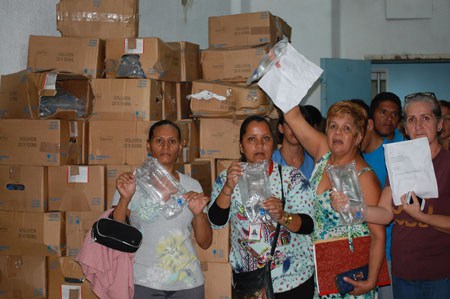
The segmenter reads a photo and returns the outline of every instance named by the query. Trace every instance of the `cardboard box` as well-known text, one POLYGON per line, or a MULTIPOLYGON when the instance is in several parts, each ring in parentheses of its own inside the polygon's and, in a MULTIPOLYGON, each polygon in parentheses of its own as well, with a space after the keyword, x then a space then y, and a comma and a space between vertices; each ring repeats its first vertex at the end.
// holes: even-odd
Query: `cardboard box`
POLYGON ((232 162, 239 161, 238 159, 217 159, 216 162, 216 177, 218 177, 223 171, 228 169, 232 162))
POLYGON ((203 80, 193 81, 192 93, 190 99, 190 107, 194 116, 203 117, 237 117, 244 118, 250 115, 268 115, 274 107, 266 95, 257 85, 247 86, 243 84, 236 84, 224 82, 211 82, 203 80), (209 99, 204 99, 198 94, 204 91, 210 92, 212 97, 209 99))
POLYGON ((105 167, 100 165, 90 166, 66 165, 67 166, 48 167, 48 207, 50 211, 99 211, 101 212, 105 210, 105 167))
POLYGON ((203 76, 203 79, 210 81, 217 80, 222 80, 232 82, 246 82, 248 78, 252 76, 254 70, 258 67, 261 60, 264 56, 270 50, 269 46, 259 46, 261 47, 228 49, 210 49, 201 51, 201 64, 203 76))
POLYGON ((49 256, 48 261, 47 273, 48 279, 48 299, 70 299, 74 298, 76 299, 80 298, 85 299, 97 299, 98 297, 92 292, 90 284, 83 274, 81 266, 71 257, 67 257, 49 256))
POLYGON ((184 174, 185 174, 195 179, 199 182, 203 189, 203 193, 209 196, 211 195, 212 187, 215 178, 214 175, 215 171, 215 167, 214 160, 210 159, 204 159, 202 160, 198 159, 188 163, 184 164, 184 174))
POLYGON ((194 160, 199 157, 199 148, 200 150, 199 141, 199 121, 191 119, 187 119, 185 120, 179 120, 175 122, 180 128, 181 132, 181 136, 183 147, 182 153, 179 158, 177 162, 182 163, 188 163, 194 160))
POLYGON ((94 105, 91 120, 142 120, 146 121, 162 119, 162 111, 163 107, 160 83, 155 80, 149 79, 93 79, 92 84, 95 97, 94 105))
POLYGON ((168 42, 168 44, 176 49, 179 49, 180 53, 180 78, 179 80, 183 82, 188 81, 193 81, 201 78, 200 69, 200 46, 194 43, 183 41, 178 42, 168 42))
POLYGON ((57 29, 65 37, 95 37, 103 39, 118 38, 130 38, 138 36, 138 0, 113 0, 103 1, 81 0, 74 1, 68 0, 62 0, 56 5, 57 29))
POLYGON ((232 269, 230 263, 213 263, 209 262, 207 263, 202 263, 202 267, 205 280, 205 298, 212 299, 232 299, 232 269))
POLYGON ((119 164, 124 165, 139 165, 143 163, 147 155, 147 151, 146 147, 149 129, 153 122, 141 121, 91 121, 89 125, 89 165, 119 164))
POLYGON ((22 71, 15 73, 1 76, 0 93, 0 118, 9 119, 27 119, 31 118, 29 108, 27 88, 28 82, 27 71, 22 71))
POLYGON ((63 120, 19 120, 5 119, 0 121, 0 164, 7 165, 26 165, 49 166, 55 166, 69 164, 79 164, 83 159, 83 154, 85 143, 82 141, 85 136, 83 130, 85 124, 78 122, 71 122, 63 120))
POLYGON ((60 256, 65 254, 65 226, 63 213, 59 212, 43 213, 22 212, 0 211, 0 255, 20 255, 41 256, 58 255, 60 256))
POLYGON ((242 120, 224 119, 210 119, 202 118, 200 121, 200 158, 235 159, 240 159, 239 140, 239 133, 242 120))
POLYGON ((66 228, 65 232, 66 236, 66 256, 76 257, 78 253, 81 248, 86 235, 92 227, 94 223, 98 220, 103 212, 95 211, 84 211, 80 212, 76 211, 67 211, 66 214, 66 228))
POLYGON ((47 212, 47 207, 48 190, 47 187, 47 167, 41 166, 18 166, 0 165, 0 210, 5 211, 41 212, 47 212))
POLYGON ((59 72, 67 72, 77 74, 81 74, 93 78, 98 78, 102 77, 104 68, 104 42, 97 38, 60 37, 48 36, 30 36, 29 40, 28 55, 28 61, 27 66, 29 70, 33 72, 47 70, 55 70, 59 72))
POLYGON ((141 165, 106 165, 106 210, 112 207, 112 203, 113 197, 116 191, 116 181, 119 175, 126 172, 131 172, 136 168, 140 166, 141 165))
POLYGON ((194 244, 196 251, 198 259, 202 262, 225 263, 229 263, 230 245, 230 233, 229 224, 227 226, 221 229, 213 229, 213 238, 211 246, 205 250, 199 247, 196 242, 194 237, 194 244))
POLYGON ((192 82, 175 82, 161 81, 163 94, 163 119, 167 119, 173 121, 187 119, 190 117, 191 113, 190 106, 189 108, 190 103, 187 97, 191 94, 192 88, 192 82))
POLYGON ((106 40, 106 56, 105 60, 106 64, 106 78, 113 78, 117 77, 117 69, 119 66, 121 61, 122 55, 129 54, 135 54, 139 55, 141 67, 147 78, 169 81, 180 81, 180 54, 178 50, 170 46, 159 38, 153 37, 146 37, 144 38, 112 39, 106 40))
POLYGON ((28 74, 28 100, 32 119, 48 119, 85 120, 91 115, 93 98, 94 98, 89 79, 83 75, 63 73, 59 73, 54 71, 48 72, 34 72, 28 74))
POLYGON ((250 13, 219 16, 212 16, 208 18, 209 30, 209 48, 226 48, 244 46, 257 46, 263 44, 274 44, 280 40, 285 36, 290 40, 291 34, 291 27, 282 19, 266 11, 250 13))
POLYGON ((46 261, 46 257, 40 256, 0 256, 0 298, 12 298, 23 299, 27 298, 40 299, 45 299, 47 295, 47 289, 46 285, 47 281, 46 276, 47 268, 46 261))

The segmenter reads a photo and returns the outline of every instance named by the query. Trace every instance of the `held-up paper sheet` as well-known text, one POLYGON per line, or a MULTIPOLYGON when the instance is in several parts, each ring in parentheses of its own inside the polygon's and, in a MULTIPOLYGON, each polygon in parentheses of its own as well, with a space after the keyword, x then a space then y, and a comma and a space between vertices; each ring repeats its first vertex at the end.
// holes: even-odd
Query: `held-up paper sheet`
POLYGON ((431 153, 427 138, 423 137, 418 139, 383 145, 385 152, 386 165, 393 197, 394 205, 401 205, 401 196, 410 191, 414 191, 417 196, 424 198, 438 198, 438 190, 437 183, 431 157, 431 153))
POLYGON ((310 61, 292 47, 291 44, 288 44, 286 53, 280 59, 279 63, 275 65, 259 80, 258 85, 267 93, 274 103, 277 106, 285 113, 292 109, 294 107, 299 104, 308 91, 319 77, 323 71, 322 69, 310 61))

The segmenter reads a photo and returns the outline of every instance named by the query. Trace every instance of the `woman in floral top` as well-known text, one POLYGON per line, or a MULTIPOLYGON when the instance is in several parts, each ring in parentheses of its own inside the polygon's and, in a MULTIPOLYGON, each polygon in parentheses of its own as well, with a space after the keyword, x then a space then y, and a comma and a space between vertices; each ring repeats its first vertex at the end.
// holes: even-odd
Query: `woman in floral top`
POLYGON ((241 192, 237 184, 243 172, 241 162, 233 162, 229 168, 221 173, 217 179, 213 188, 208 216, 214 228, 221 228, 230 222, 231 232, 231 241, 230 262, 235 273, 249 272, 263 267, 268 260, 274 232, 278 222, 281 226, 280 232, 272 265, 271 272, 275 298, 312 298, 314 291, 313 275, 314 271, 312 252, 312 247, 309 235, 313 230, 313 220, 312 191, 307 180, 299 170, 288 166, 282 167, 282 179, 278 170, 278 165, 272 162, 271 157, 274 146, 273 135, 267 120, 258 116, 250 116, 242 123, 240 131, 240 148, 242 155, 242 162, 254 163, 266 160, 268 165, 269 186, 272 196, 266 199, 263 204, 264 209, 270 214, 272 221, 252 223, 247 217, 241 196, 241 192), (282 183, 285 196, 285 204, 283 209, 281 187, 282 183))
MULTIPOLYGON (((328 165, 345 165, 355 161, 357 170, 359 174, 359 181, 366 205, 377 205, 381 192, 379 182, 375 174, 368 166, 360 154, 359 147, 364 135, 367 124, 367 112, 359 106, 349 101, 340 101, 331 106, 327 115, 326 135, 319 132, 309 125, 302 116, 298 108, 294 108, 285 114, 285 119, 292 129, 295 135, 314 159, 316 163, 311 180, 311 185, 314 191, 315 230, 313 236, 313 241, 330 240, 345 237, 349 239, 349 247, 354 237, 370 235, 371 239, 368 280, 362 281, 349 281, 355 288, 350 294, 346 294, 345 298, 373 298, 375 294, 375 289, 384 256, 385 236, 384 226, 364 223, 359 225, 347 226, 341 226, 339 218, 339 213, 333 210, 330 203, 331 183, 326 171, 324 171, 328 165)), ((341 298, 340 294, 330 294, 321 298, 341 298)))

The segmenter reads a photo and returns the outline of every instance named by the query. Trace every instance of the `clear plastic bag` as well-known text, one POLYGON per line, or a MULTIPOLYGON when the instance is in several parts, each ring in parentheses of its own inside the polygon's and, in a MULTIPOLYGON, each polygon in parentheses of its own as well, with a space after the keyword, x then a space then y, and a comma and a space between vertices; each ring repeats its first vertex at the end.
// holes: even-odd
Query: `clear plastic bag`
POLYGON ((289 43, 287 38, 283 38, 270 49, 269 53, 263 56, 258 66, 254 71, 252 75, 248 79, 246 83, 248 85, 255 81, 259 80, 267 71, 271 69, 273 65, 279 62, 280 58, 286 53, 287 49, 287 44, 289 43))
POLYGON ((143 70, 141 66, 140 57, 140 56, 136 54, 124 54, 126 55, 122 55, 120 63, 117 70, 116 75, 119 78, 146 78, 145 72, 143 70))
POLYGON ((157 206, 158 212, 167 219, 172 219, 182 212, 186 205, 186 201, 184 197, 185 191, 179 183, 159 162, 156 158, 148 157, 141 167, 137 168, 134 173, 136 184, 148 195, 148 199, 153 205, 157 206))
POLYGON ((241 163, 243 170, 243 174, 239 179, 238 183, 242 202, 244 206, 246 215, 251 223, 255 223, 263 221, 269 221, 271 218, 269 214, 262 208, 262 202, 271 196, 268 173, 268 165, 266 160, 256 163, 241 163))
POLYGON ((39 116, 42 118, 46 118, 51 116, 55 114, 58 110, 75 111, 77 118, 82 118, 86 117, 86 104, 84 100, 78 98, 60 86, 56 86, 56 96, 43 96, 40 98, 39 109, 39 116))
POLYGON ((348 198, 348 204, 341 209, 340 214, 341 224, 346 225, 352 225, 361 224, 364 220, 363 214, 366 208, 366 205, 363 199, 358 179, 355 160, 351 163, 346 165, 337 166, 331 165, 327 167, 327 172, 331 182, 333 189, 339 192, 343 192, 348 198))

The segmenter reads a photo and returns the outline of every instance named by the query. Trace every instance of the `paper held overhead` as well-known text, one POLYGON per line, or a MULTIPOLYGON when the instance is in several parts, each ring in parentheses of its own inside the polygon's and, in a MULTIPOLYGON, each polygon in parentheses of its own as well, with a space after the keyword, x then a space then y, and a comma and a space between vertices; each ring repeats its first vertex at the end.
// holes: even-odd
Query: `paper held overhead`
POLYGON ((389 177, 390 184, 392 191, 394 205, 401 205, 401 196, 413 190, 416 195, 425 198, 438 198, 438 190, 436 178, 432 161, 430 148, 426 137, 416 139, 383 145, 385 150, 386 165, 389 177))
POLYGON ((291 44, 286 43, 286 52, 279 57, 279 61, 271 65, 261 79, 259 80, 258 85, 267 93, 274 103, 277 106, 285 113, 300 103, 303 98, 322 73, 322 69, 313 63, 293 48, 291 44))

